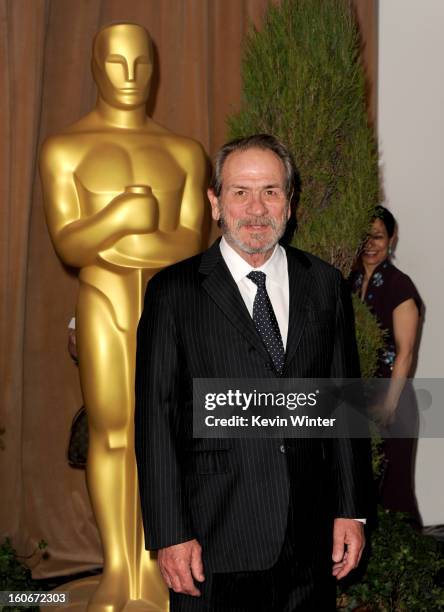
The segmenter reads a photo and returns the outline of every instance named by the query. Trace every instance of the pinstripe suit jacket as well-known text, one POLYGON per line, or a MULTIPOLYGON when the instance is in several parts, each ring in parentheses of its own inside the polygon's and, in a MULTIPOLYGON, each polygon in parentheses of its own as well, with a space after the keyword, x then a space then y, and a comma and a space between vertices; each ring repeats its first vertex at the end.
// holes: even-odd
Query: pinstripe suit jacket
MULTIPOLYGON (((367 512, 354 444, 348 440, 192 439, 192 378, 256 378, 277 376, 236 285, 222 257, 218 241, 204 253, 164 269, 150 280, 146 293, 144 310, 138 327, 135 418, 136 448, 143 521, 147 549, 155 549, 197 538, 202 546, 205 566, 213 571, 238 571, 264 569, 273 565, 279 554, 285 534, 290 496, 297 511, 293 519, 292 532, 302 551, 314 545, 309 533, 326 534, 316 546, 329 546, 333 517, 363 517, 367 512)), ((290 247, 286 247, 290 290, 289 325, 285 367, 282 375, 286 377, 347 377, 356 375, 357 357, 353 331, 353 314, 345 312, 340 272, 319 259, 290 247)))

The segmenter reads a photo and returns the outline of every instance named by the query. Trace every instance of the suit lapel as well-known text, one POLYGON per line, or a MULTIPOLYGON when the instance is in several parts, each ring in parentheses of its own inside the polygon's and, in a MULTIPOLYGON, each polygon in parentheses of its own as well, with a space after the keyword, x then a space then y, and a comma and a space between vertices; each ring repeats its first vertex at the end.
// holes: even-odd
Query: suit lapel
POLYGON ((309 261, 302 253, 290 248, 286 248, 289 280, 289 324, 284 372, 295 355, 305 324, 307 319, 308 297, 311 292, 312 276, 309 269, 311 265, 309 261))
MULTIPOLYGON (((255 326, 236 284, 224 261, 220 251, 218 239, 208 250, 203 253, 199 270, 205 277, 202 282, 202 287, 217 305, 227 318, 250 343, 268 360, 270 359, 266 349, 256 330, 255 326)), ((223 333, 222 329, 219 333, 223 333)))

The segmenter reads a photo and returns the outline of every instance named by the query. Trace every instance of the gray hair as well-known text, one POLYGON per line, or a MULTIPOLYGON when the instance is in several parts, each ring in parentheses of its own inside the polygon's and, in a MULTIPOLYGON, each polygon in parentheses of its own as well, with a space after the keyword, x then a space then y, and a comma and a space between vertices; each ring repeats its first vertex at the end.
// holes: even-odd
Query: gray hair
POLYGON ((295 190, 297 171, 293 157, 291 153, 284 144, 275 137, 268 134, 257 134, 233 140, 223 145, 214 158, 214 168, 209 187, 218 198, 222 189, 222 172, 225 161, 230 154, 236 151, 244 151, 255 148, 265 150, 269 150, 279 157, 285 168, 286 180, 285 188, 287 200, 290 200, 292 195, 295 190))

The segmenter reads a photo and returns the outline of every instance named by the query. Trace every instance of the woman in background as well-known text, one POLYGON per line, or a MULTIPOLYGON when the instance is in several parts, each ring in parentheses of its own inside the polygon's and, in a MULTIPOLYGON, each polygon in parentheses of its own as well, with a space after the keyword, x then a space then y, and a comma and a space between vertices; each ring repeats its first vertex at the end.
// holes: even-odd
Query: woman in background
POLYGON ((384 207, 377 205, 369 235, 360 255, 358 267, 350 277, 352 288, 369 307, 386 333, 384 348, 379 357, 377 377, 390 379, 384 399, 377 407, 375 417, 388 433, 397 437, 384 438, 384 452, 387 462, 380 493, 380 501, 385 509, 409 513, 416 524, 420 525, 420 518, 414 490, 414 464, 418 415, 414 392, 407 379, 412 374, 421 306, 421 299, 411 279, 392 264, 390 258, 395 238, 396 223, 392 214, 384 207))

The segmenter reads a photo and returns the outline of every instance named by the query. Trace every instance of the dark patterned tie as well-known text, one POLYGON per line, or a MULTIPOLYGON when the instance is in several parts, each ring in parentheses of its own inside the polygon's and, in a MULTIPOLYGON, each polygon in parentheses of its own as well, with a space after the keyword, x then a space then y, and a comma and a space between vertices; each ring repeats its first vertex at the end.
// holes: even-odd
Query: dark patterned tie
POLYGON ((266 273, 259 271, 252 271, 246 276, 257 285, 257 290, 253 305, 253 321, 260 336, 272 360, 276 372, 280 374, 284 368, 285 353, 281 335, 276 317, 269 297, 265 287, 266 277, 266 273))

